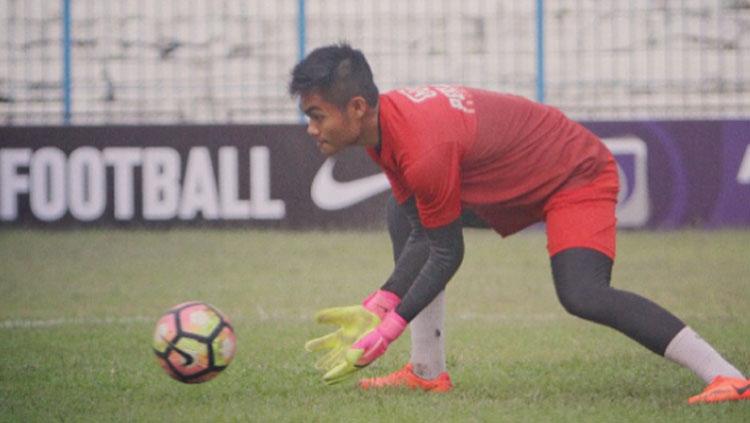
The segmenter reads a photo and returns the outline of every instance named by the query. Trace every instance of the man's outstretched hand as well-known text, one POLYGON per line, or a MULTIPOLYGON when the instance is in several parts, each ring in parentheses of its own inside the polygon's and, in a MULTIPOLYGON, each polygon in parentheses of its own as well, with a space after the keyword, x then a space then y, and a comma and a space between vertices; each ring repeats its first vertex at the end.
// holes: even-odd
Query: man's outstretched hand
MULTIPOLYGON (((324 336, 308 341, 305 345, 305 349, 312 352, 321 351, 328 351, 316 361, 315 367, 320 370, 327 371, 326 376, 346 362, 347 352, 354 343, 377 326, 381 320, 378 316, 361 305, 353 306, 335 307, 324 309, 315 314, 314 320, 318 323, 336 325, 338 329, 324 336)), ((340 374, 340 369, 334 374, 340 374)))
POLYGON ((317 369, 325 371, 323 379, 327 384, 334 384, 344 380, 360 368, 365 366, 384 353, 389 342, 397 337, 405 329, 405 321, 394 337, 393 322, 386 326, 392 329, 385 329, 386 337, 376 330, 388 321, 394 320, 387 318, 400 302, 400 298, 394 293, 380 289, 369 295, 361 305, 328 308, 320 311, 315 315, 315 322, 323 324, 330 324, 338 326, 337 330, 324 336, 308 341, 304 347, 309 351, 328 351, 314 364, 317 369), (380 351, 376 356, 374 351, 380 351))
POLYGON ((324 382, 328 384, 335 384, 344 381, 356 371, 370 364, 386 352, 390 343, 400 336, 406 328, 407 322, 399 315, 394 310, 385 315, 383 319, 378 326, 368 332, 353 344, 346 352, 344 356, 344 360, 340 362, 323 376, 324 382))

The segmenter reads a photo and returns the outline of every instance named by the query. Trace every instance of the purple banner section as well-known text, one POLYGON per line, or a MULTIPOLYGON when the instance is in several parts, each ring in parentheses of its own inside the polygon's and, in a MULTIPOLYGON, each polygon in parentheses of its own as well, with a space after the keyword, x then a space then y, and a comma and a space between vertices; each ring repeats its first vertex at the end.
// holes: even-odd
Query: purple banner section
MULTIPOLYGON (((301 125, 247 126, 55 127, 0 127, 0 226, 27 225, 47 227, 93 226, 244 226, 299 229, 383 227, 387 180, 362 149, 352 149, 333 159, 321 156, 301 125)), ((642 122, 585 122, 585 126, 601 137, 613 153, 619 165, 621 189, 618 207, 618 226, 626 228, 670 229, 689 227, 712 228, 750 227, 750 121, 646 121, 642 122)), ((465 215, 465 222, 481 226, 475 217, 465 215)))
POLYGON ((750 226, 750 121, 660 121, 656 122, 589 122, 584 125, 605 140, 620 165, 621 189, 618 217, 621 227, 639 227, 665 229, 688 227, 712 228, 750 226))

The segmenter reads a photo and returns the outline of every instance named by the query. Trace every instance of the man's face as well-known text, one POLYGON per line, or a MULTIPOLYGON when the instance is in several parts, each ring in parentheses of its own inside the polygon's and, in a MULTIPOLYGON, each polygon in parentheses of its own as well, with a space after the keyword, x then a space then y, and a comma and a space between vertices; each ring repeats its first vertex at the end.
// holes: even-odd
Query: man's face
POLYGON ((316 140, 320 151, 327 156, 332 156, 345 148, 358 142, 361 136, 362 126, 362 116, 350 102, 344 110, 327 101, 319 93, 313 92, 300 96, 300 108, 307 116, 309 120, 307 129, 307 133, 316 140))

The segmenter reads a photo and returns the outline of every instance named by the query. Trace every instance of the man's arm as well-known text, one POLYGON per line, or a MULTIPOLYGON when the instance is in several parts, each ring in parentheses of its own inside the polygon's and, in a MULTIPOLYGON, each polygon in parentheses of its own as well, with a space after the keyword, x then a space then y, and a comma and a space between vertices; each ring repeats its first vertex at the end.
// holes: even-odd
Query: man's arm
POLYGON ((395 293, 400 298, 404 297, 429 257, 430 250, 428 237, 419 219, 414 197, 410 197, 405 203, 400 205, 392 197, 389 201, 387 212, 388 227, 393 244, 396 257, 394 270, 381 289, 395 293), (403 239, 404 235, 398 232, 405 230, 409 231, 403 244, 395 241, 403 239))
POLYGON ((433 229, 424 229, 420 222, 414 199, 409 199, 401 209, 412 223, 411 233, 397 261, 393 273, 382 289, 366 300, 363 307, 359 306, 330 309, 319 313, 318 321, 323 322, 322 317, 334 317, 329 322, 341 324, 341 329, 334 334, 335 342, 329 342, 329 336, 308 342, 308 349, 329 348, 334 347, 324 360, 326 365, 320 367, 331 368, 323 375, 323 380, 330 385, 342 382, 359 369, 370 364, 387 350, 389 344, 401 335, 409 322, 441 292, 460 265, 463 257, 463 246, 462 225, 459 217, 449 224, 433 229), (376 307, 369 311, 375 298, 388 299, 392 295, 392 306, 399 303, 396 290, 405 293, 401 304, 406 303, 405 307, 376 307), (359 339, 344 351, 342 338, 336 334, 350 333, 359 339), (377 327, 367 330, 373 322, 368 317, 375 312, 382 312, 377 327), (366 320, 371 322, 352 331, 353 323, 366 320))
POLYGON ((399 207, 399 211, 405 214, 411 224, 411 233, 396 263, 393 273, 381 289, 393 292, 403 299, 396 310, 408 323, 443 290, 462 262, 464 250, 462 227, 460 218, 446 225, 432 229, 424 228, 420 221, 414 196, 399 207))

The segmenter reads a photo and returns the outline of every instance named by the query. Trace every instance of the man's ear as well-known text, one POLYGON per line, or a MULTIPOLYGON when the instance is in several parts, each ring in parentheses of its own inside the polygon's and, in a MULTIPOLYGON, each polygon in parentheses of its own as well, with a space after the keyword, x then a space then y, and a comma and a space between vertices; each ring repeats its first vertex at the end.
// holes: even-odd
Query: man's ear
POLYGON ((366 100, 361 96, 355 96, 349 101, 348 106, 349 111, 356 117, 361 118, 365 115, 369 107, 366 100))

